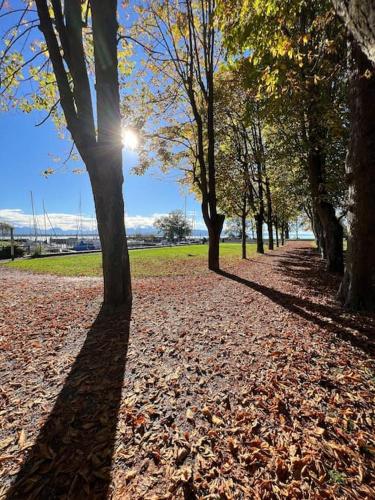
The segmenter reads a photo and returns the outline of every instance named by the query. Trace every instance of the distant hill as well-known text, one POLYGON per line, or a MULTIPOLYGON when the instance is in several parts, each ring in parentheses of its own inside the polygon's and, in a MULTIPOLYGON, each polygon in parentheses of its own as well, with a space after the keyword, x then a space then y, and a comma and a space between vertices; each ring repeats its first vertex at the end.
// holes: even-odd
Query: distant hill
MULTIPOLYGON (((127 233, 129 236, 136 235, 157 235, 155 228, 151 227, 135 227, 131 228, 127 228, 127 233)), ((74 236, 78 233, 73 230, 64 230, 60 228, 54 228, 54 232, 51 230, 47 231, 48 236, 52 236, 55 234, 61 236, 74 236)), ((18 236, 26 236, 24 235, 33 236, 34 234, 33 228, 25 226, 26 227, 15 227, 15 235, 18 236)), ((203 230, 193 230, 193 236, 207 236, 207 231, 203 230)), ((84 230, 82 233, 84 235, 92 235, 97 234, 97 232, 84 230)), ((44 231, 40 231, 40 236, 44 236, 44 231)))
MULTIPOLYGON (((152 226, 144 227, 146 226, 141 226, 137 227, 127 228, 127 236, 142 235, 146 236, 153 235, 158 235, 152 226)), ((77 234, 75 230, 64 230, 60 228, 54 228, 54 234, 51 230, 46 232, 49 236, 53 236, 55 234, 59 236, 74 236, 77 234)), ((15 227, 15 236, 25 235, 32 236, 34 235, 33 228, 27 226, 23 227, 15 227)), ((298 235, 299 239, 313 239, 314 235, 311 231, 299 230, 298 235)), ((192 235, 199 237, 208 237, 207 231, 199 229, 193 231, 192 235)), ((97 232, 84 230, 82 236, 96 235, 97 232)), ((290 239, 296 239, 296 233, 292 230, 290 233, 290 239)), ((265 227, 264 230, 264 238, 267 239, 268 235, 265 227)), ((227 237, 224 230, 221 237, 227 237)), ((40 231, 39 235, 43 236, 45 232, 40 231)), ((251 233, 249 230, 248 237, 251 237, 251 233)))

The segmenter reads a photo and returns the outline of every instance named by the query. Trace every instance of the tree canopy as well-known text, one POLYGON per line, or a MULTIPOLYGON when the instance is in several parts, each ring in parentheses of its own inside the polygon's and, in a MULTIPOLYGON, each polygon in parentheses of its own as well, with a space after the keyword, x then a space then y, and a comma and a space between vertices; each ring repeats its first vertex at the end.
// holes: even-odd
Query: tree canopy
POLYGON ((184 215, 182 211, 176 210, 167 215, 159 217, 155 220, 154 225, 157 229, 168 241, 172 241, 176 240, 180 241, 190 235, 192 231, 191 225, 184 215))

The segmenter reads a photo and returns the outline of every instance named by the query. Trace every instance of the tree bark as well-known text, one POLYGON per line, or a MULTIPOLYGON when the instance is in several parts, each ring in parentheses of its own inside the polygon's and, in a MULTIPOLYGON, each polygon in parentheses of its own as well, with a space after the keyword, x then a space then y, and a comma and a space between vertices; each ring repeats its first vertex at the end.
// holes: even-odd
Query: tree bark
POLYGON ((214 220, 212 220, 212 216, 209 221, 205 221, 208 229, 209 238, 208 245, 208 268, 213 271, 218 271, 220 268, 219 258, 220 252, 220 237, 225 217, 222 215, 218 214, 214 220))
POLYGON ((263 227, 265 212, 264 202, 263 183, 263 168, 262 164, 258 160, 257 165, 257 172, 258 180, 257 178, 258 190, 258 212, 255 217, 256 223, 257 245, 257 253, 264 253, 263 231, 263 227))
POLYGON ((215 103, 214 74, 215 70, 214 51, 216 29, 211 20, 213 4, 206 4, 207 12, 204 3, 200 5, 203 21, 203 39, 198 40, 202 43, 205 61, 204 78, 202 77, 197 46, 197 39, 198 35, 196 29, 192 1, 186 3, 187 8, 189 37, 189 44, 188 51, 189 65, 188 78, 180 74, 183 81, 197 127, 197 159, 199 163, 199 181, 198 186, 202 196, 202 215, 208 231, 209 239, 208 266, 210 270, 219 270, 220 236, 226 216, 217 212, 215 149, 215 103), (197 99, 197 94, 193 84, 196 80, 199 88, 203 88, 204 110, 197 99))
POLYGON ((310 103, 309 116, 309 151, 307 163, 312 200, 313 211, 316 218, 315 224, 318 231, 321 230, 319 245, 322 245, 323 254, 326 259, 326 267, 328 271, 335 272, 343 272, 343 230, 336 216, 334 207, 328 198, 324 177, 324 166, 325 161, 324 154, 322 149, 324 144, 324 134, 319 119, 318 109, 315 102, 317 96, 313 96, 310 103))
POLYGON ((264 254, 263 230, 263 219, 262 215, 258 213, 258 214, 255 215, 256 229, 257 254, 258 253, 264 254))
POLYGON ((112 151, 107 153, 99 150, 88 171, 91 182, 95 205, 98 229, 102 250, 102 260, 104 284, 104 296, 103 311, 110 313, 115 312, 120 309, 124 311, 130 319, 132 303, 131 278, 130 267, 124 220, 124 205, 122 189, 123 181, 121 148, 116 154, 112 151))
POLYGON ((285 224, 285 238, 287 241, 290 237, 289 232, 289 224, 287 221, 285 224))
POLYGON ((336 217, 334 208, 330 203, 320 202, 319 207, 320 220, 323 228, 323 246, 324 244, 323 254, 326 260, 326 265, 327 271, 342 273, 344 265, 343 258, 343 229, 336 217))
POLYGON ((313 209, 312 212, 311 223, 312 227, 312 231, 313 231, 319 253, 320 253, 322 258, 325 259, 325 246, 323 232, 320 220, 315 209, 313 209))
POLYGON ((124 206, 122 190, 123 180, 122 163, 121 124, 118 73, 117 46, 117 33, 118 25, 116 15, 117 0, 91 0, 93 27, 94 52, 96 83, 97 124, 97 146, 95 150, 94 168, 89 170, 93 185, 93 191, 98 221, 98 227, 103 253, 104 295, 104 308, 110 311, 123 307, 130 319, 132 303, 131 282, 128 250, 126 240, 124 217, 124 206))
POLYGON ((269 246, 269 250, 274 250, 273 227, 272 221, 273 215, 272 202, 270 186, 268 177, 266 177, 266 192, 267 214, 267 222, 268 234, 269 246))
POLYGON ((246 229, 246 217, 247 217, 246 213, 243 213, 241 217, 241 228, 242 226, 241 233, 242 255, 242 259, 246 259, 247 257, 247 251, 246 242, 247 238, 246 229))
POLYGON ((255 240, 254 223, 254 222, 255 221, 251 220, 251 232, 252 240, 255 240))
POLYGON ((281 245, 283 246, 285 242, 285 226, 284 221, 283 223, 282 221, 280 234, 281 238, 281 245))
POLYGON ((323 252, 324 257, 326 260, 326 265, 327 271, 333 272, 342 273, 344 268, 343 251, 343 229, 336 217, 334 208, 331 204, 327 204, 328 205, 321 208, 323 223, 322 222, 323 230, 323 235, 322 239, 324 247, 323 252))
POLYGON ((374 0, 332 0, 337 12, 343 20, 345 24, 362 50, 373 63, 375 63, 375 7, 374 0))
POLYGON ((276 242, 276 246, 279 247, 279 233, 278 220, 276 216, 275 218, 275 228, 276 242))
POLYGON ((375 78, 374 67, 356 43, 351 41, 353 64, 351 77, 350 100, 351 122, 350 141, 346 164, 347 177, 349 188, 348 237, 348 253, 344 277, 339 292, 339 296, 346 307, 356 310, 375 310, 375 232, 374 228, 375 216, 375 78))

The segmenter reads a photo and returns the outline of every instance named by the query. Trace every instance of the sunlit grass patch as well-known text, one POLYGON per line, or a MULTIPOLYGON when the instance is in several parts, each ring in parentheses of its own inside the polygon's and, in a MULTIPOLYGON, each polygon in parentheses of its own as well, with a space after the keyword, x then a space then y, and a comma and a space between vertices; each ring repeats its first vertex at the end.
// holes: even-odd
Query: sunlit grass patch
MULTIPOLYGON (((143 277, 177 275, 182 275, 203 272, 206 268, 206 262, 208 249, 208 245, 192 245, 158 248, 130 250, 130 257, 133 277, 143 277)), ((101 253, 92 254, 79 254, 57 257, 48 257, 40 259, 26 259, 18 260, 3 265, 31 272, 67 276, 102 276, 101 253)), ((237 243, 222 243, 219 248, 223 263, 229 263, 241 259, 241 245, 237 243)), ((252 243, 247 245, 248 257, 256 255, 256 245, 252 243)))

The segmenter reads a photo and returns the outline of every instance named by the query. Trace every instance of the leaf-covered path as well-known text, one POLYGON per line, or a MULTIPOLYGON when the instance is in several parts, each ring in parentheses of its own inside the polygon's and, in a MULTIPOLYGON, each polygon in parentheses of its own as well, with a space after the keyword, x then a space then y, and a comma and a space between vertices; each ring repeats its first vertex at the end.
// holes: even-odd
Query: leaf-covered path
POLYGON ((0 371, 1 383, 0 438, 1 498, 78 498, 152 499, 345 498, 375 498, 374 395, 375 317, 344 313, 332 299, 338 278, 325 274, 321 260, 306 243, 298 242, 259 258, 249 260, 217 274, 141 279, 135 282, 134 318, 127 347, 127 324, 119 317, 110 322, 101 318, 95 319, 99 310, 101 285, 98 279, 60 278, 27 274, 0 268, 2 291, 0 299, 0 371))

